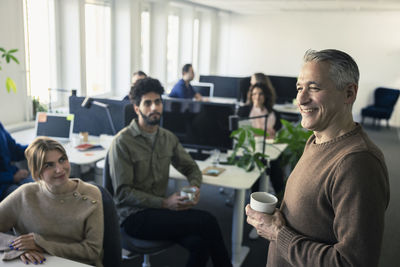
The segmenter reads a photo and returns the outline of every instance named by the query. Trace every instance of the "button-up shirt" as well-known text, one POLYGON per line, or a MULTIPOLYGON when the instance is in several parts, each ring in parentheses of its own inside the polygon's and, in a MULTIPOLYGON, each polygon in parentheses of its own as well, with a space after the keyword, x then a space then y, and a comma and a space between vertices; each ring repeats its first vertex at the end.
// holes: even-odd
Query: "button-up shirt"
POLYGON ((151 143, 150 139, 144 136, 138 126, 137 120, 133 120, 130 125, 121 130, 113 140, 108 153, 109 167, 114 192, 114 199, 120 219, 120 224, 130 215, 146 208, 161 208, 163 199, 166 197, 166 193, 169 177, 169 169, 171 164, 180 172, 186 176, 191 185, 200 187, 202 179, 202 175, 196 163, 180 144, 178 139, 174 134, 167 130, 159 127, 154 145, 151 143))

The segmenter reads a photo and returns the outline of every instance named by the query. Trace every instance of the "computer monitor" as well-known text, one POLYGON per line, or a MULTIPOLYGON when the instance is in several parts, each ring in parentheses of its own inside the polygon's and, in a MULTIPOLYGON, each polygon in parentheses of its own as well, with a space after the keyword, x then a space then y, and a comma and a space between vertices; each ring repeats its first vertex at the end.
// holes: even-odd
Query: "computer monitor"
POLYGON ((240 86, 240 82, 242 78, 238 77, 215 76, 213 75, 201 75, 199 81, 200 79, 200 82, 210 83, 214 84, 214 91, 213 96, 216 97, 235 98, 236 100, 239 96, 240 86))
POLYGON ((46 136, 54 139, 61 142, 68 142, 72 133, 73 126, 74 122, 74 114, 57 114, 51 113, 39 112, 36 117, 36 121, 35 130, 36 136, 46 136))
POLYGON ((235 114, 235 104, 205 102, 177 99, 165 99, 162 120, 162 126, 171 131, 177 136, 184 147, 205 150, 219 149, 225 151, 232 148, 233 141, 230 137, 229 124, 229 116, 235 114))
POLYGON ((296 77, 274 76, 269 76, 269 77, 276 91, 277 98, 276 99, 276 103, 280 104, 291 103, 292 103, 292 100, 296 98, 297 94, 296 85, 297 81, 296 77))
POLYGON ((194 82, 191 84, 195 91, 205 97, 213 97, 214 91, 214 84, 210 83, 196 82, 194 82))

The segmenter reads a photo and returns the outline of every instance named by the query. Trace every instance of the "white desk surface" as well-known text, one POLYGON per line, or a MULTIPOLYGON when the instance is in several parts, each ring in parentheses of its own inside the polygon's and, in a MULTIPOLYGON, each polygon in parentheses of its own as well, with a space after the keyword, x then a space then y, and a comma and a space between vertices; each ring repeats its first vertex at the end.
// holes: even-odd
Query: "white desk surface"
MULTIPOLYGON (((70 162, 76 164, 80 165, 91 164, 96 162, 101 159, 105 158, 107 151, 106 149, 99 149, 84 151, 79 151, 70 143, 66 143, 64 147, 66 151, 70 162)), ((35 138, 35 128, 30 128, 25 130, 12 133, 12 137, 16 140, 17 143, 23 144, 30 144, 35 138)), ((92 143, 99 144, 99 137, 93 136, 89 136, 89 143, 94 142, 92 143)))
MULTIPOLYGON (((77 262, 62 258, 54 256, 46 255, 46 261, 42 264, 35 265, 30 263, 28 266, 37 266, 56 267, 87 267, 92 265, 89 265, 77 262)), ((4 261, 0 260, 0 267, 25 267, 28 265, 25 265, 19 258, 11 261, 4 261)), ((0 251, 0 258, 2 257, 2 253, 0 251)))
MULTIPOLYGON (((229 165, 218 165, 218 167, 225 168, 225 171, 218 176, 203 175, 203 179, 202 183, 216 186, 233 188, 236 189, 247 189, 251 187, 261 174, 258 171, 254 170, 250 172, 247 172, 243 169, 235 166, 229 165)), ((175 179, 186 180, 186 177, 179 172, 171 165, 170 168, 170 177, 175 179)), ((212 163, 210 159, 203 161, 196 161, 201 171, 202 170, 209 166, 212 166, 212 163)))

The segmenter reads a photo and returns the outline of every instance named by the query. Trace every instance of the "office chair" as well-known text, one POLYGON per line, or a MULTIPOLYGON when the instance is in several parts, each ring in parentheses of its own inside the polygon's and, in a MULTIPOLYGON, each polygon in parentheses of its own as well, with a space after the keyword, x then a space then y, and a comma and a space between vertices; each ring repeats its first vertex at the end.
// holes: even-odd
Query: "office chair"
POLYGON ((95 184, 99 189, 101 191, 103 204, 104 222, 103 256, 103 267, 120 267, 122 263, 122 259, 121 252, 122 251, 121 244, 121 238, 118 217, 114 203, 111 195, 106 189, 101 186, 95 184))
MULTIPOLYGON (((139 254, 143 255, 144 259, 143 260, 142 267, 151 267, 150 260, 150 255, 155 255, 161 252, 167 248, 173 245, 173 242, 169 241, 159 240, 145 240, 132 237, 127 234, 121 226, 120 231, 121 235, 122 247, 123 248, 135 254, 139 254)), ((107 154, 105 161, 103 172, 103 187, 105 188, 113 195, 114 192, 111 180, 109 169, 108 158, 107 154)), ((123 259, 130 259, 124 256, 123 259)))
POLYGON ((375 90, 374 95, 374 104, 366 107, 361 110, 362 119, 361 123, 363 125, 365 117, 373 117, 374 126, 377 118, 380 122, 381 119, 386 119, 387 127, 389 127, 389 120, 392 114, 395 105, 399 96, 400 91, 399 90, 380 87, 375 90))
POLYGON ((134 110, 133 104, 129 103, 130 104, 126 104, 124 108, 124 125, 125 127, 129 125, 133 119, 137 118, 137 115, 135 111, 134 110))

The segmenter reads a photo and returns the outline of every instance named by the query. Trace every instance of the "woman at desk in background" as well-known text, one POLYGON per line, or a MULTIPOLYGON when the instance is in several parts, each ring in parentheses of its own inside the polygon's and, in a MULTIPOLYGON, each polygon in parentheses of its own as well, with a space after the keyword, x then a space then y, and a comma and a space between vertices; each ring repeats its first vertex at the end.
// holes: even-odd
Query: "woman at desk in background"
POLYGON ((274 105, 275 104, 276 96, 276 91, 269 77, 263 73, 254 73, 250 78, 249 82, 250 82, 249 86, 247 88, 245 84, 246 83, 245 79, 241 85, 241 96, 245 103, 248 105, 252 103, 251 90, 251 89, 256 83, 260 83, 265 85, 269 88, 271 95, 271 101, 274 105))
MULTIPOLYGON (((273 95, 272 91, 266 84, 262 83, 256 83, 250 87, 250 103, 246 105, 239 108, 238 113, 239 117, 253 117, 257 116, 268 115, 267 122, 267 131, 268 135, 267 138, 274 139, 276 131, 278 131, 281 127, 280 119, 278 114, 273 111, 273 107, 275 99, 273 95)), ((258 128, 264 130, 265 118, 258 118, 253 120, 252 118, 251 123, 254 128, 258 128)))
POLYGON ((18 236, 1 235, 3 245, 6 238, 9 243, 10 250, 4 253, 3 259, 14 259, 19 257, 25 264, 32 263, 36 264, 45 262, 44 253, 102 267, 103 231, 104 233, 102 199, 100 191, 97 187, 84 182, 79 179, 70 179, 70 164, 65 150, 61 144, 52 139, 45 137, 39 137, 26 149, 25 153, 31 173, 36 182, 22 185, 0 203, 0 232, 5 232, 13 228, 18 236))

